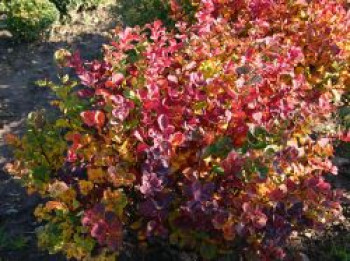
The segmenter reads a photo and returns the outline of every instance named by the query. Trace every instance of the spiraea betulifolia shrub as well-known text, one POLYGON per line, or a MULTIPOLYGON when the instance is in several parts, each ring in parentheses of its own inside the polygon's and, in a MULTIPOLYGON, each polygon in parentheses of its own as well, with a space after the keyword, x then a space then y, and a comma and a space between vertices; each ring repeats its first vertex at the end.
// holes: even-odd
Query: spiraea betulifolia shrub
MULTIPOLYGON (((286 258, 284 248, 292 232, 310 228, 320 229, 341 216, 341 192, 332 189, 324 176, 337 174, 337 168, 332 164, 333 142, 341 131, 336 127, 329 129, 341 102, 340 96, 349 83, 349 13, 344 0, 297 1, 281 0, 202 0, 197 7, 196 22, 189 25, 180 20, 175 30, 169 32, 157 21, 142 28, 128 28, 118 32, 114 41, 104 47, 104 59, 87 62, 81 60, 79 54, 61 50, 56 55, 60 66, 74 68, 77 78, 62 77, 62 84, 44 83, 56 92, 58 99, 52 102, 63 112, 58 120, 46 120, 42 112, 31 113, 28 134, 21 139, 8 135, 7 140, 17 148, 15 162, 7 166, 8 170, 21 179, 30 191, 37 191, 49 199, 47 203, 38 207, 34 214, 46 224, 39 233, 40 244, 54 252, 63 251, 67 256, 82 259, 92 255, 116 254, 124 249, 125 231, 134 231, 143 243, 158 237, 182 248, 195 250, 206 259, 214 259, 220 255, 239 252, 249 260, 272 260, 286 258)), ((181 12, 181 7, 172 1, 173 12, 181 12)))

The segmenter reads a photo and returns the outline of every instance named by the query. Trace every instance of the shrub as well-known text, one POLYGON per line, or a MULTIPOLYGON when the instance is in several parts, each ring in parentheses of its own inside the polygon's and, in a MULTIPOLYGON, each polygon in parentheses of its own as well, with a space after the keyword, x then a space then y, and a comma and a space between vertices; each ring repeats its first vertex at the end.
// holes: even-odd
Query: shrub
POLYGON ((339 110, 339 114, 342 126, 344 126, 344 129, 349 130, 350 130, 350 102, 349 104, 350 96, 350 92, 346 92, 342 97, 342 101, 344 106, 342 106, 339 110))
POLYGON ((116 8, 116 13, 122 17, 122 21, 128 26, 135 26, 137 25, 142 26, 155 20, 161 20, 166 27, 173 29, 177 19, 181 18, 181 20, 185 18, 193 23, 194 17, 195 6, 188 0, 180 0, 176 2, 170 2, 166 0, 119 0, 117 10, 116 8))
POLYGON ((116 8, 116 13, 122 17, 122 21, 128 26, 144 25, 158 19, 162 20, 165 25, 172 26, 174 25, 174 21, 169 17, 170 8, 168 2, 163 0, 119 0, 117 10, 116 8))
POLYGON ((4 2, 0 2, 0 13, 2 13, 6 11, 6 7, 4 2))
POLYGON ((60 11, 61 15, 66 15, 71 11, 77 10, 80 8, 90 8, 98 6, 98 5, 104 1, 105 0, 50 0, 51 2, 55 4, 58 10, 60 11))
POLYGON ((337 174, 337 169, 332 163, 334 136, 339 131, 323 127, 333 122, 340 95, 349 79, 349 42, 347 38, 348 14, 343 1, 279 1, 278 5, 269 0, 202 0, 199 6, 194 24, 177 23, 177 30, 169 32, 157 21, 142 28, 127 28, 117 34, 115 41, 106 46, 103 61, 82 62, 79 54, 61 50, 55 55, 60 66, 75 68, 77 80, 62 74, 62 85, 45 82, 59 97, 53 102, 63 114, 56 120, 46 120, 42 112, 31 114, 28 134, 21 139, 11 135, 6 139, 16 147, 16 162, 7 166, 8 171, 20 178, 31 191, 38 191, 50 200, 37 208, 35 215, 46 224, 39 235, 41 245, 54 251, 63 251, 70 257, 81 259, 94 254, 108 255, 120 252, 128 238, 124 233, 124 228, 135 232, 141 242, 159 238, 185 249, 194 249, 206 259, 215 259, 217 255, 240 253, 250 260, 271 260, 285 258, 283 248, 292 232, 312 228, 319 229, 341 216, 340 192, 332 189, 325 179, 326 174, 337 174))
POLYGON ((339 123, 343 131, 340 135, 340 140, 343 141, 339 143, 337 147, 336 154, 341 157, 346 158, 350 158, 350 105, 349 101, 350 97, 350 92, 347 92, 343 94, 342 99, 342 106, 338 109, 339 123))
POLYGON ((15 39, 20 40, 29 41, 34 40, 40 37, 47 28, 54 22, 58 19, 59 13, 55 6, 47 0, 13 0, 5 2, 7 14, 6 25, 9 31, 11 32, 15 39))

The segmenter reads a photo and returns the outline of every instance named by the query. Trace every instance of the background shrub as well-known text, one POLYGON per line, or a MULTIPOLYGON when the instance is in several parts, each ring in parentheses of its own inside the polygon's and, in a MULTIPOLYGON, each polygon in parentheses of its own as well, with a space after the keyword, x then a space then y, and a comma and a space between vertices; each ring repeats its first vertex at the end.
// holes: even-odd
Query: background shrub
POLYGON ((20 40, 29 41, 34 40, 42 36, 46 29, 48 29, 59 17, 59 13, 54 4, 53 4, 47 0, 13 0, 5 2, 7 15, 6 23, 7 29, 11 32, 15 39, 20 40))
POLYGON ((51 2, 55 4, 57 8, 60 12, 62 16, 67 15, 69 12, 79 10, 77 9, 82 9, 91 8, 95 7, 104 2, 106 1, 104 0, 50 0, 51 2))
POLYGON ((340 124, 344 130, 344 134, 343 132, 341 139, 344 141, 338 145, 337 150, 337 154, 341 157, 350 159, 350 101, 350 92, 346 92, 342 97, 342 101, 343 103, 341 107, 338 112, 340 123, 340 124))
POLYGON ((196 8, 196 5, 192 4, 192 1, 188 0, 177 0, 173 1, 161 0, 118 0, 117 3, 118 4, 115 12, 122 17, 122 21, 128 26, 135 26, 137 25, 142 26, 153 21, 157 20, 161 20, 166 27, 173 29, 176 21, 180 20, 185 20, 190 22, 194 22, 194 16, 196 8))
POLYGON ((162 20, 165 25, 170 26, 174 26, 174 21, 169 17, 170 11, 170 6, 168 2, 163 0, 117 0, 118 6, 115 12, 122 17, 122 21, 128 26, 134 26, 139 25, 141 26, 158 19, 162 20))
POLYGON ((0 2, 0 13, 1 13, 5 12, 6 9, 5 2, 0 2))

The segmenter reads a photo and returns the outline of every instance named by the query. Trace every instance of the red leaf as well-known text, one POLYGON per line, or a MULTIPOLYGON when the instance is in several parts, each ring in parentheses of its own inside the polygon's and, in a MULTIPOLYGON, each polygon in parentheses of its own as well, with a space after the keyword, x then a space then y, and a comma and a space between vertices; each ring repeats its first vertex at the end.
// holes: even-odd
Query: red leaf
POLYGON ((137 153, 139 154, 145 152, 148 148, 149 146, 148 145, 144 143, 141 143, 137 145, 137 153))
POLYGON ((288 190, 287 191, 287 186, 283 184, 281 185, 276 189, 275 189, 269 194, 269 198, 274 201, 279 201, 283 199, 286 195, 288 190))
POLYGON ((98 95, 103 96, 104 99, 106 99, 112 95, 111 92, 103 88, 100 88, 96 90, 95 95, 98 95))
POLYGON ((178 146, 182 144, 185 140, 185 136, 180 132, 178 132, 174 133, 174 134, 170 136, 170 141, 173 146, 178 146))
POLYGON ((108 88, 114 88, 115 87, 115 83, 112 81, 106 81, 105 83, 105 87, 108 88))
POLYGON ((339 138, 341 139, 339 140, 346 142, 350 142, 350 131, 346 132, 345 132, 341 134, 339 138))
POLYGON ((95 122, 98 127, 102 127, 104 125, 105 121, 105 114, 101 111, 96 111, 95 116, 95 122))
POLYGON ((96 110, 98 111, 86 111, 81 113, 81 116, 85 124, 89 126, 90 127, 96 126, 97 127, 101 127, 104 125, 105 121, 105 115, 102 111, 96 110))

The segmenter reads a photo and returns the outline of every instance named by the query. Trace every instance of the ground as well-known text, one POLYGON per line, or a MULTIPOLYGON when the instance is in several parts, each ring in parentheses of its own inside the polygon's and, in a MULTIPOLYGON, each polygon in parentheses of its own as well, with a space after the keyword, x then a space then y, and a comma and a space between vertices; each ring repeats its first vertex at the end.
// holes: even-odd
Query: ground
MULTIPOLYGON (((12 42, 7 32, 0 29, 0 168, 11 158, 11 154, 5 145, 3 139, 4 133, 21 133, 27 113, 37 108, 47 107, 50 99, 50 94, 48 90, 35 86, 35 80, 46 78, 55 80, 56 74, 56 68, 52 58, 55 51, 60 48, 80 49, 87 59, 99 56, 101 45, 108 41, 106 32, 114 27, 118 20, 114 13, 105 7, 85 13, 75 14, 72 22, 67 25, 58 25, 53 28, 51 36, 45 41, 29 44, 20 44, 12 42)), ((44 261, 67 260, 60 255, 50 255, 46 252, 37 248, 35 232, 39 225, 35 220, 32 214, 35 207, 41 200, 37 195, 28 196, 20 184, 0 170, 0 261, 10 261, 25 260, 34 261, 39 260, 44 261)), ((345 189, 347 198, 343 205, 345 217, 343 222, 331 225, 325 232, 318 234, 312 231, 293 237, 290 249, 295 255, 295 260, 315 260, 319 261, 334 260, 350 260, 350 210, 349 206, 350 196, 350 170, 349 159, 343 156, 341 149, 338 153, 337 163, 341 166, 339 175, 331 180, 334 186, 345 189)), ((143 260, 195 260, 197 259, 170 249, 163 251, 155 250, 143 260)), ((133 259, 124 257, 125 260, 133 259)))

